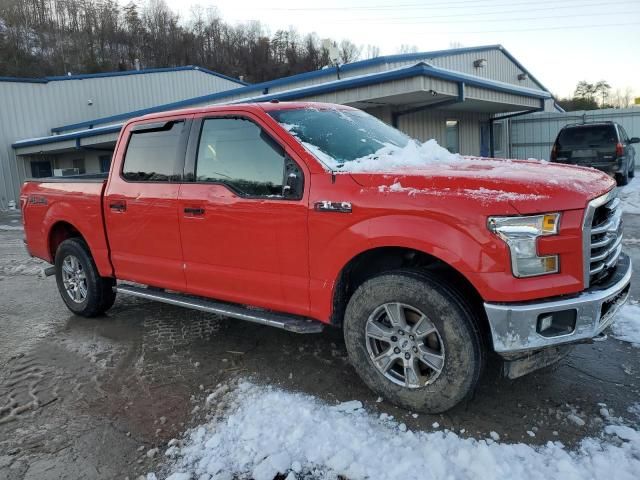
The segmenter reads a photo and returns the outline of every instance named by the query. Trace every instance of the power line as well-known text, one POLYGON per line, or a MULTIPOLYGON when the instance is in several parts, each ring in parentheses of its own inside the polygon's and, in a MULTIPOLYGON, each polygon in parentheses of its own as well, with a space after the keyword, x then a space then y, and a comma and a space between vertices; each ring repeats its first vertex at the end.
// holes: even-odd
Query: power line
POLYGON ((472 31, 462 30, 464 31, 430 31, 431 34, 475 34, 496 33, 519 32, 541 31, 556 30, 581 29, 592 28, 614 27, 635 26, 640 26, 640 22, 631 22, 627 23, 594 24, 590 25, 576 25, 533 28, 522 28, 512 29, 494 30, 472 31))
MULTIPOLYGON (((572 8, 584 7, 584 2, 581 0, 542 0, 534 2, 527 1, 523 2, 513 2, 493 4, 484 4, 480 3, 476 0, 464 0, 460 1, 425 5, 424 3, 418 4, 384 5, 373 6, 369 5, 363 6, 319 7, 270 7, 256 8, 261 10, 280 11, 286 11, 290 12, 297 11, 303 12, 318 11, 361 11, 411 9, 421 10, 426 9, 458 9, 462 8, 469 9, 471 4, 474 9, 478 9, 502 7, 527 6, 545 4, 553 4, 557 6, 562 3, 570 2, 572 8), (575 5, 577 1, 578 5, 575 5)), ((637 4, 636 0, 627 0, 625 3, 637 4)), ((606 3, 602 4, 599 5, 607 5, 606 3)))
MULTIPOLYGON (((443 15, 398 17, 378 17, 358 18, 358 21, 363 21, 375 23, 391 23, 397 20, 426 20, 464 17, 469 19, 465 20, 453 20, 457 23, 462 22, 478 22, 477 17, 481 15, 487 15, 516 14, 534 12, 544 12, 555 11, 560 9, 575 8, 573 7, 560 7, 550 8, 548 7, 535 9, 518 11, 517 10, 503 11, 499 13, 482 13, 470 15, 466 14, 443 15)), ((597 12, 562 15, 509 18, 481 19, 482 22, 516 21, 523 20, 533 20, 549 18, 558 18, 582 16, 624 15, 640 13, 636 11, 622 11, 620 12, 597 12)), ((582 5, 583 8, 603 6, 612 6, 627 3, 623 1, 618 2, 601 3, 590 5, 582 5)), ((332 23, 351 23, 354 21, 344 18, 332 20, 332 23)), ((433 23, 447 23, 447 20, 442 22, 430 22, 433 23)))

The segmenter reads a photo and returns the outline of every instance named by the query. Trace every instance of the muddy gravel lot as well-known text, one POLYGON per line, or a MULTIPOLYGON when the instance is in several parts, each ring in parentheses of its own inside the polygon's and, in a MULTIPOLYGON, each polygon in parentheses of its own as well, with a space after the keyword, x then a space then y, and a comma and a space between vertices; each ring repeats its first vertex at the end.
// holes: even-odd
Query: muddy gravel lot
MULTIPOLYGON (((41 263, 28 257, 23 247, 18 214, 0 214, 0 479, 136 478, 152 471, 161 472, 167 443, 204 419, 206 398, 219 384, 249 377, 253 382, 278 386, 285 390, 310 394, 330 404, 358 399, 369 412, 392 415, 414 430, 450 429, 464 436, 487 437, 491 431, 500 432, 502 441, 540 445, 550 440, 560 440, 569 447, 588 435, 595 435, 603 429, 602 403, 610 414, 637 426, 638 418, 630 418, 627 408, 640 400, 640 349, 612 338, 578 347, 557 366, 511 382, 489 370, 473 398, 444 415, 414 415, 381 401, 366 388, 349 365, 340 332, 329 329, 321 334, 304 336, 162 304, 120 296, 106 317, 86 319, 71 315, 59 297, 53 277, 43 277, 41 263)), ((640 215, 626 214, 625 252, 640 266, 640 215)), ((631 298, 640 299, 640 282, 635 274, 631 298)))

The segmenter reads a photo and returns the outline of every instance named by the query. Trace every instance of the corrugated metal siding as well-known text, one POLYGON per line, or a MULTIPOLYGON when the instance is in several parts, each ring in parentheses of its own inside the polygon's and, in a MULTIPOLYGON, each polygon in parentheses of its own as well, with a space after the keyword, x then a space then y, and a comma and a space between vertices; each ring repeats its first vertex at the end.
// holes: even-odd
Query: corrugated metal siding
POLYGON ((626 109, 611 109, 561 113, 539 113, 511 119, 509 131, 510 155, 514 158, 532 158, 549 159, 551 148, 560 129, 570 123, 575 123, 605 121, 614 121, 621 124, 630 137, 635 136, 640 137, 640 108, 635 107, 626 109))
POLYGON ((467 86, 465 89, 465 94, 466 98, 515 105, 523 105, 524 109, 541 107, 540 99, 539 99, 490 90, 483 88, 471 86, 467 86))
POLYGON ((494 49, 485 51, 471 52, 445 56, 431 59, 428 58, 424 59, 436 66, 470 74, 484 78, 496 80, 514 85, 541 90, 539 86, 529 78, 521 81, 517 78, 520 73, 523 73, 501 50, 494 49), (483 58, 487 60, 487 65, 482 68, 477 68, 472 65, 474 61, 483 58))
POLYGON ((17 162, 11 144, 20 139, 50 135, 53 127, 116 114, 239 87, 239 84, 213 75, 195 70, 178 71, 76 80, 53 81, 45 84, 12 82, 0 82, 0 172, 0 208, 6 208, 8 200, 17 200, 21 183, 27 175, 25 162, 17 162), (91 99, 94 105, 87 105, 91 99))
POLYGON ((464 112, 433 110, 426 110, 412 114, 404 115, 399 117, 399 128, 410 136, 424 142, 429 139, 434 139, 441 145, 445 145, 445 122, 448 120, 459 120, 459 129, 460 153, 466 155, 480 155, 480 126, 482 122, 486 122, 489 118, 488 114, 477 113, 473 112, 464 112))

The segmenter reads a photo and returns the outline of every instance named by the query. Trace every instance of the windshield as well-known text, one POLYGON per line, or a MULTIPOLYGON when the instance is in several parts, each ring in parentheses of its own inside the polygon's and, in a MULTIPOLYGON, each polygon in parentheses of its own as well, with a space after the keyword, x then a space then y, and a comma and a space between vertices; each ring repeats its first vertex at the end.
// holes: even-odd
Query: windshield
POLYGON ((357 110, 325 109, 307 108, 301 109, 280 110, 269 112, 272 117, 281 124, 296 137, 314 154, 330 168, 340 168, 346 163, 372 155, 385 147, 392 146, 403 148, 412 140, 404 134, 367 113, 357 110))

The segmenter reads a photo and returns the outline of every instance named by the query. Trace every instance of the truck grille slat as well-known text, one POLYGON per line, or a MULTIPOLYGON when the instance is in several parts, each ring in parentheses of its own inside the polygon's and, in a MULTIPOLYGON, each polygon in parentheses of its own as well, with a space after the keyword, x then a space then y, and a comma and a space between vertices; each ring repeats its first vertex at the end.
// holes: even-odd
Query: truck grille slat
POLYGON ((585 286, 588 287, 606 279, 617 262, 622 250, 622 212, 620 208, 620 201, 614 190, 605 195, 590 202, 586 213, 584 229, 585 255, 585 272, 589 272, 585 276, 585 286))

